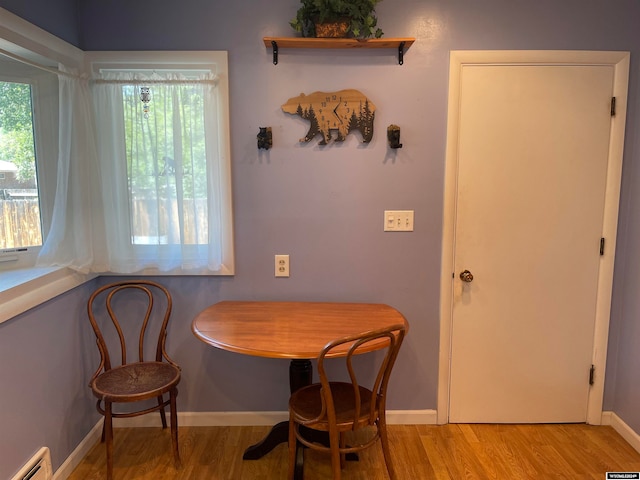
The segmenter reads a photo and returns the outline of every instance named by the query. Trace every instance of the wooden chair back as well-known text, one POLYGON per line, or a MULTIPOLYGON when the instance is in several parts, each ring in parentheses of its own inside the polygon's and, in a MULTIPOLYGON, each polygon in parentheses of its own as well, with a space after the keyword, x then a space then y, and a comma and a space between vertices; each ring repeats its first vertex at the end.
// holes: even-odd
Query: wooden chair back
MULTIPOLYGON (((325 419, 329 425, 329 431, 333 427, 343 431, 345 424, 351 424, 351 431, 366 425, 372 425, 377 422, 380 412, 383 416, 386 408, 387 389, 391 373, 406 333, 405 326, 401 324, 335 340, 327 344, 323 349, 318 358, 318 373, 321 386, 323 406, 320 416, 326 415, 325 419), (331 375, 327 373, 326 360, 333 357, 341 356, 345 347, 349 347, 343 359, 351 386, 352 395, 345 395, 353 400, 353 404, 345 406, 341 399, 337 398, 332 389, 331 375), (373 384, 363 385, 361 380, 365 372, 358 373, 359 369, 354 366, 354 360, 357 356, 375 350, 376 363, 372 357, 366 358, 366 364, 378 363, 373 384), (370 395, 370 398, 362 398, 363 395, 370 395), (339 410, 336 409, 336 404, 340 404, 339 410), (368 407, 367 412, 361 410, 368 407), (381 343, 386 346, 380 348, 381 343)), ((370 369, 363 368, 366 372, 370 376, 370 369)))
POLYGON ((154 361, 159 362, 164 360, 177 367, 174 361, 170 358, 165 349, 167 326, 172 312, 172 299, 170 293, 164 286, 149 280, 135 280, 112 283, 97 289, 91 296, 88 302, 88 316, 96 337, 96 341, 101 357, 101 362, 93 377, 92 381, 102 372, 112 369, 112 361, 116 360, 113 343, 119 344, 119 357, 120 365, 126 365, 132 362, 154 361), (117 342, 107 342, 103 333, 105 325, 101 328, 100 324, 109 320, 117 333, 117 342), (139 329, 137 333, 137 347, 126 340, 133 340, 124 332, 135 331, 134 322, 139 322, 139 329), (146 358, 144 349, 155 346, 152 358, 146 358), (138 350, 136 360, 128 359, 132 356, 128 347, 138 350), (140 312, 139 318, 134 321, 131 317, 132 312, 140 312), (138 302, 135 308, 129 308, 125 302, 138 302), (134 301, 131 297, 132 292, 141 292, 134 301), (159 325, 153 325, 154 322, 162 321, 159 325), (146 338, 152 333, 155 338, 146 338), (100 303, 104 297, 104 304, 100 303), (138 305, 141 300, 143 305, 138 305))

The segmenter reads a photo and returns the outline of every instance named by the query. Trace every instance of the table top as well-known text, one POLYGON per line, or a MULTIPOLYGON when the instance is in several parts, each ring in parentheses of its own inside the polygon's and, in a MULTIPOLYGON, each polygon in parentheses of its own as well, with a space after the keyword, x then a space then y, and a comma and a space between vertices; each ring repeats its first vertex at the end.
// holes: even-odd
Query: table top
MULTIPOLYGON (((327 343, 338 338, 400 324, 409 329, 409 324, 400 312, 390 306, 382 304, 353 303, 311 302, 222 301, 207 308, 198 314, 192 322, 192 330, 195 336, 204 342, 217 348, 249 355, 272 358, 305 359, 316 358, 327 343)), ((383 346, 373 344, 362 352, 374 350, 383 346)))

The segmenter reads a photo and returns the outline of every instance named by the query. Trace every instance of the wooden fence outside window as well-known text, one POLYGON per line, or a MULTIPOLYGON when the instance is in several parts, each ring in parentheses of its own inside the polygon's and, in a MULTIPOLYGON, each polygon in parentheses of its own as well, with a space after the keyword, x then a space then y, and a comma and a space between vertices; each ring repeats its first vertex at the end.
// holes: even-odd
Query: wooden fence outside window
POLYGON ((38 246, 42 244, 42 236, 41 232, 39 204, 37 199, 20 199, 16 200, 0 200, 0 249, 13 248, 17 248, 29 246, 38 246))
MULTIPOLYGON (((133 233, 134 237, 134 243, 142 244, 173 243, 182 243, 186 245, 199 244, 207 244, 208 238, 206 200, 185 200, 182 224, 183 232, 181 237, 177 203, 173 202, 168 210, 164 204, 159 207, 156 203, 142 200, 135 200, 133 206, 134 212, 133 216, 136 226, 133 233)), ((13 199, 11 200, 0 200, 0 249, 19 248, 29 246, 38 246, 42 244, 39 204, 37 199, 13 199)))

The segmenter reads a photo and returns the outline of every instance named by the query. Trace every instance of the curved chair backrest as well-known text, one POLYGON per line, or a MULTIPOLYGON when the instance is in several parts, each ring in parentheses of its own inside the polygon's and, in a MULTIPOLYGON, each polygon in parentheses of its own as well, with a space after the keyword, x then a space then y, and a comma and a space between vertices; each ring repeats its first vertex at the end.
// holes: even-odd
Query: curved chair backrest
POLYGON ((327 358, 343 357, 352 387, 354 404, 353 409, 353 431, 362 426, 362 417, 367 414, 367 424, 373 424, 386 408, 386 393, 390 376, 405 335, 406 329, 402 323, 393 326, 335 340, 325 346, 318 358, 318 372, 323 393, 323 406, 322 410, 330 424, 336 421, 336 403, 331 387, 331 381, 324 366, 327 358), (378 367, 373 385, 362 385, 353 363, 354 356, 377 350, 375 363, 378 367), (371 391, 371 398, 361 398, 361 386, 371 391), (362 406, 368 406, 370 412, 361 412, 362 406))
MULTIPOLYGON (((109 317, 117 333, 121 352, 120 357, 122 366, 128 364, 127 357, 127 343, 124 331, 129 330, 129 325, 134 319, 128 317, 134 309, 125 308, 124 303, 117 309, 116 304, 132 295, 126 295, 138 292, 144 293, 135 297, 138 303, 142 297, 144 310, 137 321, 141 323, 138 335, 138 357, 136 361, 141 362, 152 359, 144 357, 145 339, 154 319, 162 319, 162 323, 152 330, 159 332, 153 360, 160 362, 164 359, 173 365, 178 366, 170 359, 165 350, 165 344, 168 322, 171 314, 172 306, 171 296, 167 289, 158 283, 148 280, 135 280, 112 283, 99 288, 92 294, 88 301, 88 315, 96 337, 96 341, 101 355, 101 363, 93 378, 101 372, 112 369, 112 360, 107 343, 98 322, 98 317, 109 317), (104 307, 100 300, 104 297, 104 307)), ((137 307, 135 311, 142 311, 137 307)))

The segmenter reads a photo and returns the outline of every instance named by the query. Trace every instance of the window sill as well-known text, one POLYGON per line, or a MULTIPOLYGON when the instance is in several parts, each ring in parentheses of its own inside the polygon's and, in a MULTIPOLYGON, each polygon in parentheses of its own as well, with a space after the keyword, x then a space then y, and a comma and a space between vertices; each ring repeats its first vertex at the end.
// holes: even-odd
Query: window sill
POLYGON ((0 271, 0 323, 4 322, 65 292, 94 278, 96 275, 84 275, 67 268, 53 267, 36 267, 5 271, 0 271))

